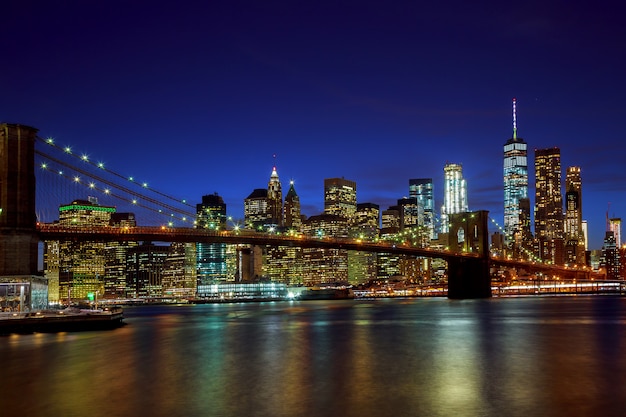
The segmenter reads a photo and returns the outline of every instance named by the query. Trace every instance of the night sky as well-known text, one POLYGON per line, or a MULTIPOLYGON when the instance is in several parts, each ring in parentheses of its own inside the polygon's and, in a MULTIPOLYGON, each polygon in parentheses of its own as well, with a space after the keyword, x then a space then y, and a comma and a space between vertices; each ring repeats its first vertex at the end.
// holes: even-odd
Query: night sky
POLYGON ((265 188, 275 163, 285 192, 293 179, 306 216, 323 211, 323 178, 344 177, 357 182, 357 201, 379 204, 382 211, 407 194, 409 178, 433 177, 438 209, 443 198, 443 168, 446 162, 461 163, 467 180, 470 210, 486 209, 501 224, 503 212, 502 152, 504 143, 512 136, 511 98, 518 98, 518 135, 528 142, 531 200, 534 204, 534 148, 561 147, 563 175, 567 166, 581 166, 583 183, 583 218, 589 222, 591 249, 601 248, 609 202, 611 217, 626 217, 624 124, 626 120, 625 29, 620 2, 520 1, 516 2, 416 1, 301 2, 297 1, 49 1, 5 0, 0 7, 1 84, 0 121, 35 126, 42 135, 106 163, 113 170, 145 180, 152 187, 198 204, 203 194, 219 193, 227 203, 229 216, 243 218, 243 200, 254 188, 265 188))

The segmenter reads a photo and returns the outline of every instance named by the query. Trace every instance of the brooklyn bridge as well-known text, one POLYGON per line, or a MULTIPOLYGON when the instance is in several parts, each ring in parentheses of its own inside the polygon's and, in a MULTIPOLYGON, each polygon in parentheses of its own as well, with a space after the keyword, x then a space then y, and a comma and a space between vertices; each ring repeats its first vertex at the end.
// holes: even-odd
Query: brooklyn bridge
MULTIPOLYGON (((170 221, 160 226, 99 227, 69 226, 51 222, 38 221, 36 201, 37 194, 35 156, 39 157, 85 175, 90 173, 79 163, 70 165, 46 151, 46 146, 54 145, 50 141, 39 137, 37 129, 19 124, 1 124, 0 129, 0 260, 0 277, 29 277, 38 275, 39 243, 43 241, 110 242, 136 241, 234 244, 310 248, 337 249, 443 260, 447 265, 448 297, 457 299, 490 297, 492 293, 491 268, 503 267, 523 270, 530 275, 542 274, 578 281, 602 279, 601 275, 585 267, 567 267, 520 259, 503 258, 490 255, 488 229, 489 214, 483 210, 451 215, 450 222, 449 244, 444 248, 426 247, 410 240, 402 241, 371 240, 342 237, 312 236, 299 233, 279 234, 266 231, 262 232, 234 227, 223 230, 216 230, 174 225, 170 221)), ((134 191, 124 184, 127 179, 119 176, 118 183, 95 175, 101 183, 107 184, 101 191, 109 195, 114 188, 120 198, 129 201, 150 201, 154 211, 169 213, 175 210, 162 193, 163 201, 134 191)), ((46 195, 55 196, 54 189, 46 189, 46 195)), ((193 217, 193 213, 184 213, 183 219, 193 217)), ((66 181, 74 181, 70 176, 66 181)), ((89 189, 93 184, 85 184, 89 189)))

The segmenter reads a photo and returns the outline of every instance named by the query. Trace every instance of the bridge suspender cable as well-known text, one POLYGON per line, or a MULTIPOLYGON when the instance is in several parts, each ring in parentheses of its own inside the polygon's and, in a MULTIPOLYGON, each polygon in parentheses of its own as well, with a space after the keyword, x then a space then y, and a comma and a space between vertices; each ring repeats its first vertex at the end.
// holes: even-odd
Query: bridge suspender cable
MULTIPOLYGON (((155 199, 149 196, 139 193, 124 186, 120 185, 94 174, 80 168, 74 166, 43 152, 36 150, 35 153, 54 162, 55 163, 80 173, 90 178, 92 178, 105 184, 111 187, 119 190, 151 203, 158 207, 162 207, 168 210, 194 219, 195 214, 172 206, 155 199)), ((156 212, 160 212, 158 210, 148 207, 150 206, 141 205, 142 208, 146 208, 156 212)), ((112 195, 115 197, 130 202, 132 202, 118 195, 112 195)))
MULTIPOLYGON (((76 154, 72 152, 62 148, 54 143, 51 139, 44 139, 38 136, 36 138, 43 143, 52 147, 58 150, 63 153, 90 165, 94 167, 105 171, 110 174, 115 176, 125 181, 135 182, 123 175, 115 171, 106 168, 101 164, 97 164, 93 162, 87 158, 81 157, 76 154)), ((167 194, 151 188, 145 188, 158 195, 190 208, 194 211, 195 207, 184 200, 179 199, 167 194)), ((73 168, 75 167, 69 165, 73 168)))

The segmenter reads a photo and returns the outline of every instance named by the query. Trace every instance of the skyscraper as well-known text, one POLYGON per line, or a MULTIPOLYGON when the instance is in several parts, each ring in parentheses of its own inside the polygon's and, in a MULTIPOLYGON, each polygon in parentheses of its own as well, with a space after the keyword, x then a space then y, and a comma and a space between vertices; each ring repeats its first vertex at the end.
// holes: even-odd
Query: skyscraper
POLYGON ((277 173, 276 166, 274 166, 268 184, 267 194, 268 224, 280 227, 283 225, 283 210, 282 189, 280 181, 277 173))
POLYGON ((580 167, 572 166, 567 168, 566 173, 566 183, 565 224, 565 233, 567 238, 570 239, 583 240, 582 231, 582 187, 580 171, 580 167))
POLYGON ((610 218, 609 221, 609 230, 613 232, 614 233, 615 241, 617 248, 620 248, 622 244, 621 239, 621 218, 610 218))
POLYGON ((417 198, 417 203, 420 210, 420 214, 423 218, 418 222, 426 229, 429 240, 435 239, 435 220, 434 197, 434 187, 432 178, 423 178, 419 179, 409 179, 409 196, 417 198))
POLYGON ((295 190, 294 183, 293 181, 290 181, 290 187, 285 197, 284 208, 284 227, 300 230, 302 224, 300 199, 295 190))
POLYGON ((517 136, 516 109, 516 99, 513 97, 513 135, 504 145, 503 173, 504 183, 504 222, 505 244, 509 245, 514 242, 520 245, 522 238, 522 233, 520 225, 520 217, 521 213, 520 204, 520 200, 528 197, 528 177, 527 154, 527 145, 525 141, 517 136))
POLYGON ((345 178, 328 178, 324 180, 324 210, 325 214, 332 214, 346 218, 349 222, 353 221, 357 206, 356 187, 356 182, 344 179, 345 178))
POLYGON ((466 180, 463 178, 462 165, 451 163, 447 163, 444 168, 444 203, 441 209, 441 231, 446 234, 449 230, 449 215, 468 211, 467 188, 466 180))
MULTIPOLYGON (((87 294, 98 292, 101 298, 104 294, 105 268, 106 259, 104 242, 88 241, 45 241, 44 263, 45 275, 49 280, 49 299, 53 302, 61 301, 67 298, 78 299, 87 298, 87 294)), ((117 211, 115 207, 100 206, 95 198, 90 197, 89 200, 75 200, 70 203, 59 207, 59 224, 66 227, 109 227, 111 215, 117 211)))
MULTIPOLYGON (((205 290, 207 285, 227 279, 226 252, 226 244, 222 243, 196 243, 197 288, 199 296, 205 290)), ((210 195, 206 195, 202 197, 202 203, 197 204, 197 216, 196 227, 215 230, 224 229, 226 225, 226 205, 221 197, 217 193, 210 195)))
POLYGON ((563 241, 564 233, 563 210, 561 187, 561 169, 560 150, 557 146, 553 148, 541 149, 535 149, 535 236, 539 244, 538 255, 542 260, 560 264, 564 262, 563 255, 563 241))
POLYGON ((565 233, 567 252, 573 254, 573 256, 567 256, 566 263, 573 263, 581 265, 585 263, 585 239, 583 231, 582 218, 582 191, 581 172, 580 167, 575 166, 567 167, 566 175, 565 212, 565 233))

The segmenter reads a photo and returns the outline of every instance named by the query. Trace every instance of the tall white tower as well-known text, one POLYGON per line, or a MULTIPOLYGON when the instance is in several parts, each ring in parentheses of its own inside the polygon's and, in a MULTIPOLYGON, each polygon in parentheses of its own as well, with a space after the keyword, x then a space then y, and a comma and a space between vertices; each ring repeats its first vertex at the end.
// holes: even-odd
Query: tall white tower
POLYGON ((447 163, 444 168, 444 203, 441 209, 441 231, 446 234, 449 230, 449 215, 468 211, 467 188, 466 180, 463 178, 462 165, 451 163, 447 163))
POLYGON ((526 142, 521 138, 517 138, 516 111, 516 99, 513 97, 513 136, 504 145, 503 173, 504 183, 504 221, 505 243, 507 245, 516 240, 520 240, 522 236, 520 222, 520 200, 528 197, 528 177, 527 146, 526 142))

